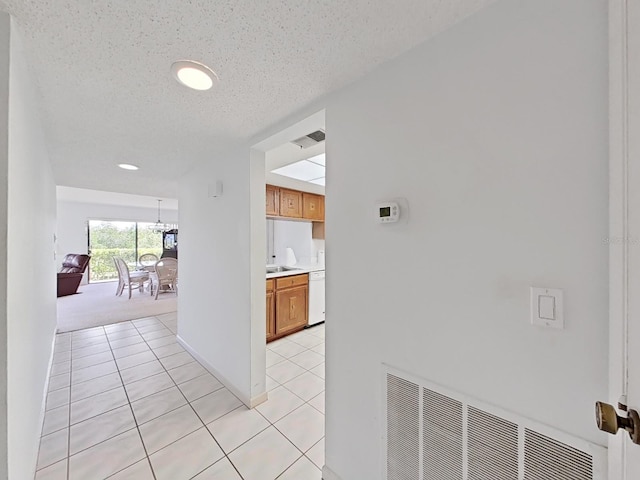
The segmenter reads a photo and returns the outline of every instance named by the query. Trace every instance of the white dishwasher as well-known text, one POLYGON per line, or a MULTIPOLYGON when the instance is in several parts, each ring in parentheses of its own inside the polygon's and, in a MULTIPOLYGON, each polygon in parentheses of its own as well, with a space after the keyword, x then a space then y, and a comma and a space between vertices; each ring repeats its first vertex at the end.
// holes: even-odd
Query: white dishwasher
POLYGON ((311 326, 325 321, 325 270, 309 272, 309 314, 308 325, 311 326))

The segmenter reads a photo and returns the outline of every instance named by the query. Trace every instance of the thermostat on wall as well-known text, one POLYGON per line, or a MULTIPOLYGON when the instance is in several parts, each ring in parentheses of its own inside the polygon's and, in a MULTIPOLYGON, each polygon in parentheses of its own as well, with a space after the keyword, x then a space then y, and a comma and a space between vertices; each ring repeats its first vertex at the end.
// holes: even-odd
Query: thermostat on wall
POLYGON ((398 203, 394 202, 384 202, 376 205, 376 217, 379 223, 390 223, 397 222, 400 217, 400 207, 398 203))

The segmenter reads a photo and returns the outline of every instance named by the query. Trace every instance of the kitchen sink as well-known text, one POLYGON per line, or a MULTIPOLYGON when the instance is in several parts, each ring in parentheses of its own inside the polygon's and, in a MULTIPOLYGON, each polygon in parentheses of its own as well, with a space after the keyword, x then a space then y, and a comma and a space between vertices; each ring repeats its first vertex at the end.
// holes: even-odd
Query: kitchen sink
POLYGON ((274 266, 272 267, 266 267, 266 272, 267 274, 272 273, 276 273, 288 271, 299 270, 301 269, 297 268, 284 266, 274 266))

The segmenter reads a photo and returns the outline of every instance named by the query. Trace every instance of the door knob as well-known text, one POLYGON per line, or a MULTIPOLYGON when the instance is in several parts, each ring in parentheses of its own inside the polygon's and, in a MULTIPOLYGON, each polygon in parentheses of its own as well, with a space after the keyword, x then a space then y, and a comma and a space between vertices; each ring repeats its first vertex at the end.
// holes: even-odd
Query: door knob
POLYGON ((640 444, 640 416, 637 411, 632 409, 628 410, 628 417, 620 417, 613 406, 609 404, 601 402, 596 402, 596 420, 598 428, 603 431, 612 434, 616 434, 619 429, 623 429, 627 431, 634 444, 640 444))

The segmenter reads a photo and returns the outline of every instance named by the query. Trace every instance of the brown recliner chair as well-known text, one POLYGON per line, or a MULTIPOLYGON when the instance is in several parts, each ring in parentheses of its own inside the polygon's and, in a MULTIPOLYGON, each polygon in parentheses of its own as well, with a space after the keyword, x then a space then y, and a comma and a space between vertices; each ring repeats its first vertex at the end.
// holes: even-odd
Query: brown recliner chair
POLYGON ((57 275, 57 297, 75 294, 76 293, 82 279, 83 274, 89 264, 90 256, 83 254, 67 254, 63 261, 62 268, 57 275))

